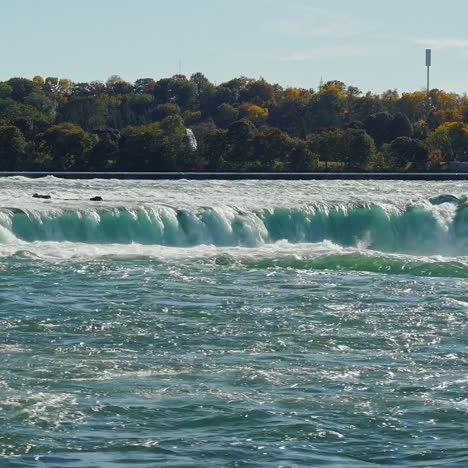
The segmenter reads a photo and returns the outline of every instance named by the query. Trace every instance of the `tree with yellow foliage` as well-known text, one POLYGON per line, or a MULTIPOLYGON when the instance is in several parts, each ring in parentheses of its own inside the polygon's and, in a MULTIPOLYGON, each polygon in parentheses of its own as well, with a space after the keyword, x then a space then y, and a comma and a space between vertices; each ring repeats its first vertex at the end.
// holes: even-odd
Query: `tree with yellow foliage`
POLYGON ((428 147, 432 150, 440 150, 445 161, 468 161, 468 124, 461 122, 446 122, 440 126, 428 135, 427 140, 428 147))
POLYGON ((45 82, 43 77, 39 75, 37 75, 33 77, 32 81, 34 85, 38 88, 42 88, 43 87, 45 82))
POLYGON ((255 125, 259 126, 266 122, 269 114, 268 109, 259 106, 254 104, 249 103, 245 103, 240 106, 240 110, 241 116, 248 119, 254 123, 255 125))

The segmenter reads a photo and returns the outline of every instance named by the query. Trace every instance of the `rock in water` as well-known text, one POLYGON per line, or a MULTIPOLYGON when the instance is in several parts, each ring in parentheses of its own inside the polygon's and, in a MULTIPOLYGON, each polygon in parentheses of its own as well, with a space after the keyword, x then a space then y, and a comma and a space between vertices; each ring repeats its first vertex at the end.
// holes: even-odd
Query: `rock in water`
POLYGON ((90 198, 90 201, 103 201, 103 198, 100 196, 97 196, 90 198))
POLYGON ((451 203, 456 204, 460 201, 459 200, 456 196, 449 194, 445 194, 430 198, 429 202, 433 205, 439 205, 445 203, 451 203))
POLYGON ((51 196, 50 195, 46 195, 35 193, 33 194, 33 198, 44 199, 51 199, 51 196))

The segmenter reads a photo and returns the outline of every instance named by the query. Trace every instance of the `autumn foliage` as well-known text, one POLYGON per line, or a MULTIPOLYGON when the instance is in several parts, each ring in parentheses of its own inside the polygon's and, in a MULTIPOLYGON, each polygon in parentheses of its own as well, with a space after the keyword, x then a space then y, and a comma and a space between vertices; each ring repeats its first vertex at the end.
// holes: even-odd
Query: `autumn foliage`
POLYGON ((333 170, 383 171, 442 170, 452 161, 468 161, 468 96, 437 90, 399 93, 393 89, 379 94, 363 93, 357 88, 336 80, 321 84, 317 89, 285 88, 262 79, 236 78, 220 84, 213 84, 200 72, 188 78, 184 74, 162 79, 142 78, 131 84, 115 74, 106 81, 78 82, 56 77, 13 78, 0 83, 0 169, 5 170, 94 170, 166 171, 170 170, 217 171, 310 171, 333 170), (191 128, 198 142, 196 149, 187 139, 186 128, 191 128))

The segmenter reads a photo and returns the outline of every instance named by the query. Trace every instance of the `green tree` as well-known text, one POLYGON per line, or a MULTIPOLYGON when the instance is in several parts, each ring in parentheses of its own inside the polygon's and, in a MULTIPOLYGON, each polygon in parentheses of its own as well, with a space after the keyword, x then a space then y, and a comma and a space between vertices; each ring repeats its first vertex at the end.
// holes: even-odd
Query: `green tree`
POLYGON ((55 77, 47 77, 45 80, 43 87, 44 91, 48 92, 49 93, 56 93, 60 90, 59 83, 59 78, 55 77))
POLYGON ((428 152, 424 144, 420 141, 407 137, 398 137, 389 145, 386 151, 392 167, 402 170, 412 169, 413 170, 425 170, 428 158, 428 152))
POLYGON ((89 96, 87 97, 73 98, 60 109, 59 121, 66 122, 71 122, 81 127, 87 131, 102 130, 108 127, 119 129, 123 127, 124 123, 124 119, 121 113, 121 101, 118 97, 112 96, 103 96, 95 97, 89 96))
POLYGON ((308 144, 304 140, 297 138, 292 138, 292 147, 288 155, 288 160, 287 169, 291 171, 299 171, 297 172, 317 170, 319 163, 319 156, 311 151, 308 144))
POLYGON ((262 170, 269 171, 275 170, 276 171, 290 170, 295 171, 307 171, 317 167, 319 157, 311 152, 308 145, 304 140, 297 138, 292 138, 287 134, 278 129, 264 128, 254 137, 252 145, 254 149, 254 159, 252 163, 262 170))
POLYGON ((87 97, 93 95, 92 87, 91 87, 90 83, 84 82, 80 82, 78 83, 73 83, 71 86, 70 94, 74 97, 81 97, 79 98, 87 97))
POLYGON ((133 88, 136 93, 143 94, 152 94, 154 90, 156 83, 152 78, 140 78, 135 81, 133 88))
POLYGON ((119 145, 120 135, 119 131, 111 129, 107 129, 103 130, 96 131, 97 142, 93 147, 89 154, 87 168, 92 171, 106 171, 113 170, 115 167, 119 158, 119 145))
POLYGON ((172 103, 167 103, 163 104, 160 104, 156 106, 152 112, 152 121, 159 121, 164 119, 170 116, 179 115, 181 114, 181 110, 178 104, 172 103))
POLYGON ((133 85, 123 80, 120 76, 116 75, 111 75, 106 82, 106 86, 108 93, 115 95, 120 95, 129 94, 133 92, 133 85))
POLYGON ((198 72, 190 76, 190 82, 195 86, 198 98, 200 112, 205 115, 211 115, 213 111, 212 103, 216 88, 202 73, 198 72))
POLYGON ((201 140, 198 133, 194 132, 199 143, 199 151, 202 152, 203 157, 206 161, 206 168, 211 171, 215 171, 225 169, 226 164, 225 159, 227 153, 229 149, 226 139, 227 130, 216 129, 215 127, 207 128, 209 129, 202 128, 203 137, 201 140))
POLYGON ((102 129, 106 127, 108 112, 108 108, 103 100, 89 96, 87 97, 83 97, 73 98, 60 109, 59 121, 66 122, 71 122, 87 131, 102 129))
POLYGON ((13 88, 6 82, 0 82, 0 99, 8 98, 11 97, 11 96, 13 92, 13 88))
POLYGON ((156 82, 153 93, 157 103, 160 104, 176 104, 185 110, 195 108, 197 104, 197 88, 193 83, 187 80, 171 78, 169 79, 163 79, 156 82))
POLYGON ((254 80, 247 83, 245 87, 240 90, 240 102, 247 102, 258 106, 265 107, 274 104, 275 100, 275 90, 273 86, 265 81, 264 79, 254 80))
POLYGON ((23 102, 26 97, 33 92, 35 88, 34 83, 30 80, 23 78, 12 78, 7 81, 7 83, 12 89, 11 96, 15 101, 19 102, 23 102))
POLYGON ((42 94, 34 92, 26 97, 24 100, 24 103, 35 108, 48 118, 51 122, 56 118, 58 104, 57 101, 50 98, 42 94))
POLYGON ((197 92, 200 96, 206 89, 214 87, 213 86, 205 75, 199 72, 192 74, 190 78, 190 82, 194 84, 197 92))
POLYGON ((239 105, 239 99, 240 93, 237 88, 232 88, 224 84, 223 84, 216 87, 209 95, 209 99, 206 105, 205 112, 209 113, 210 115, 214 115, 215 110, 223 103, 229 104, 235 107, 239 105))
POLYGON ((387 112, 380 112, 368 116, 364 123, 364 126, 366 130, 374 139, 379 146, 385 143, 388 143, 399 137, 411 137, 413 133, 413 128, 408 118, 402 113, 398 113, 392 116, 387 112))
POLYGON ((183 120, 185 125, 188 126, 199 123, 202 119, 202 115, 200 111, 185 111, 182 115, 183 120))
POLYGON ((389 130, 390 138, 393 142, 393 140, 399 137, 408 137, 408 138, 413 136, 413 127, 407 116, 400 112, 394 115, 390 123, 389 130))
POLYGON ((219 106, 216 109, 213 116, 214 120, 218 126, 222 128, 226 128, 233 124, 234 122, 238 120, 239 116, 239 110, 228 103, 224 103, 219 106))
POLYGON ((364 123, 364 128, 372 137, 379 146, 386 142, 391 141, 390 128, 392 120, 392 116, 387 112, 380 112, 368 116, 364 123))
POLYGON ((343 114, 345 103, 345 96, 340 86, 331 85, 322 88, 318 94, 313 97, 308 107, 313 124, 314 129, 329 128, 338 128, 342 125, 343 119, 343 114))
POLYGON ((252 143, 257 131, 253 123, 246 119, 241 119, 230 126, 224 136, 224 142, 225 146, 222 152, 222 158, 224 161, 224 167, 221 169, 230 170, 247 170, 255 160, 254 149, 252 143))
POLYGON ((190 127, 196 138, 198 146, 197 153, 197 166, 198 170, 207 169, 209 164, 213 165, 208 169, 213 170, 217 156, 218 155, 209 150, 207 141, 220 130, 217 127, 212 119, 203 120, 189 126, 190 127))
POLYGON ((21 169, 25 157, 26 147, 26 141, 22 133, 17 127, 10 125, 2 125, 0 128, 0 170, 16 170, 21 169))
POLYGON ((120 112, 123 122, 124 127, 132 125, 143 125, 149 123, 151 120, 151 113, 154 103, 154 98, 152 95, 139 93, 137 94, 132 94, 126 95, 124 99, 120 101, 120 112))
POLYGON ((297 97, 292 98, 287 98, 283 100, 276 106, 272 109, 269 115, 268 121, 271 126, 276 127, 286 132, 291 136, 304 138, 312 129, 311 121, 311 117, 307 110, 307 101, 297 97))
MULTIPOLYGON (((394 88, 393 90, 389 89, 381 94, 379 101, 383 104, 383 108, 378 110, 381 111, 386 111, 392 113, 396 113, 398 110, 398 102, 400 98, 399 93, 394 88)), ((375 113, 379 111, 375 111, 369 113, 375 113)))
POLYGON ((356 121, 363 122, 372 114, 377 114, 384 111, 385 109, 384 103, 376 96, 368 92, 366 95, 358 97, 351 99, 348 98, 347 107, 347 121, 350 122, 356 121))
POLYGON ((190 151, 186 137, 186 130, 181 116, 171 116, 166 118, 162 121, 142 126, 133 127, 129 127, 124 130, 120 142, 120 161, 119 166, 121 169, 134 171, 170 171, 184 169, 190 151))
POLYGON ((367 134, 364 130, 351 128, 345 130, 343 135, 342 158, 348 168, 365 169, 371 160, 375 157, 376 151, 375 143, 371 136, 367 134))
POLYGON ((252 143, 254 160, 258 162, 259 168, 262 170, 284 170, 289 162, 289 155, 293 147, 293 140, 284 132, 278 129, 268 128, 264 129, 254 136, 252 143))
POLYGON ((336 129, 308 135, 309 146, 311 153, 319 155, 320 160, 325 164, 325 170, 328 170, 330 162, 343 162, 345 159, 345 151, 343 146, 344 140, 344 131, 340 129, 336 129))
POLYGON ((84 131, 81 127, 68 122, 54 125, 45 131, 41 139, 41 150, 49 154, 51 158, 51 164, 54 169, 61 170, 77 170, 84 169, 88 166, 87 156, 90 151, 96 142, 97 138, 84 131))
POLYGON ((51 118, 47 116, 34 107, 16 102, 11 99, 0 99, 0 121, 17 126, 27 138, 33 138, 37 133, 45 130, 50 123, 51 118))

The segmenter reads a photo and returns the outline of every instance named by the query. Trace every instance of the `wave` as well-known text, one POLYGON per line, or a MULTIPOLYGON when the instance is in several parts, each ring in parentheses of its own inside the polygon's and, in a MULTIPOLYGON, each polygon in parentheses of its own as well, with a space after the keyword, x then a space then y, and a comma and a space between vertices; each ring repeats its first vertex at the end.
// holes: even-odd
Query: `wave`
POLYGON ((141 244, 183 247, 210 244, 217 246, 240 246, 253 247, 285 240, 291 243, 317 243, 327 240, 344 247, 356 246, 386 252, 394 252, 425 255, 463 255, 468 252, 468 210, 465 204, 443 203, 418 207, 408 207, 403 210, 374 205, 348 207, 350 206, 263 209, 246 211, 235 207, 210 207, 188 210, 164 206, 129 208, 87 208, 81 209, 49 208, 41 210, 3 209, 0 213, 0 243, 11 242, 16 239, 26 242, 45 241, 102 244, 118 243, 123 244, 136 243, 141 244))
MULTIPOLYGON (((341 271, 376 273, 395 275, 407 275, 427 277, 443 277, 468 278, 468 264, 461 261, 451 260, 419 259, 406 257, 394 258, 382 255, 366 255, 358 252, 338 255, 326 255, 312 259, 304 259, 293 257, 287 257, 271 259, 251 260, 243 260, 241 264, 250 268, 260 269, 275 268, 288 268, 298 270, 341 271)), ((232 258, 221 257, 217 259, 217 263, 238 263, 232 258)))
POLYGON ((287 242, 279 242, 275 244, 267 244, 257 248, 241 247, 218 247, 211 245, 202 245, 194 247, 168 247, 157 245, 127 244, 91 244, 64 242, 40 242, 26 243, 21 241, 14 244, 0 244, 0 257, 7 257, 30 261, 39 260, 65 261, 68 266, 78 262, 110 259, 122 261, 153 261, 159 264, 167 263, 172 265, 174 262, 189 265, 191 269, 238 268, 252 270, 286 269, 312 271, 339 271, 374 273, 394 275, 408 275, 426 277, 439 277, 468 278, 468 263, 464 257, 416 256, 397 254, 387 254, 375 251, 341 247, 328 241, 315 244, 291 244, 287 242))

